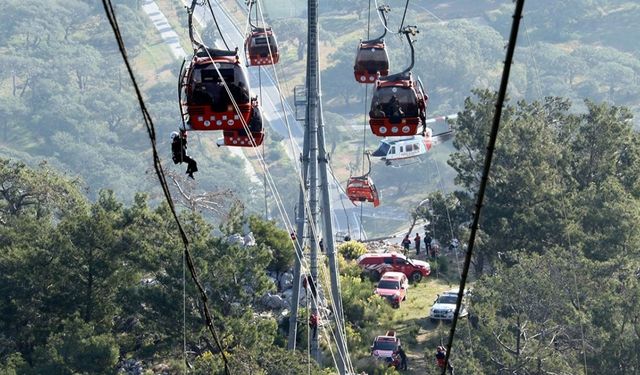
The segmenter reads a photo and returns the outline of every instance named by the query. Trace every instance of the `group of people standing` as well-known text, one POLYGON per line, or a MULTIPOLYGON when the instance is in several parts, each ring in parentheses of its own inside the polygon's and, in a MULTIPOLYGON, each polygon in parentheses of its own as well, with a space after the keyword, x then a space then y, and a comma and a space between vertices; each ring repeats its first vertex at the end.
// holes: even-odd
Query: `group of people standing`
MULTIPOLYGON (((425 250, 428 255, 435 258, 436 254, 436 246, 432 246, 432 239, 428 232, 425 232, 424 245, 425 250)), ((417 232, 413 240, 416 252, 416 256, 420 254, 422 247, 422 239, 417 232)), ((409 237, 409 234, 407 234, 401 243, 404 249, 405 255, 410 249, 412 242, 409 237)))

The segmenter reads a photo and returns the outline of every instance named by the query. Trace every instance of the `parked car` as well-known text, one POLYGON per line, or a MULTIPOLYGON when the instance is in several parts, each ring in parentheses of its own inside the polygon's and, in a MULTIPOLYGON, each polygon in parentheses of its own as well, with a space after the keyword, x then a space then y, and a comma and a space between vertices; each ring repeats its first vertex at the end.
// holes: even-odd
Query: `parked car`
POLYGON ((386 298, 394 308, 399 308, 401 301, 405 301, 408 287, 408 279, 404 273, 391 271, 385 273, 381 278, 375 289, 374 293, 386 298))
POLYGON ((395 331, 389 329, 385 335, 377 336, 374 341, 371 347, 371 353, 374 358, 378 360, 383 360, 389 364, 389 366, 393 366, 398 367, 400 363, 400 359, 397 353, 398 349, 401 344, 400 339, 396 335, 395 331))
POLYGON ((390 271, 403 273, 413 282, 418 282, 424 277, 429 276, 431 271, 429 263, 424 261, 408 259, 404 255, 394 252, 389 253, 370 253, 361 255, 357 260, 358 265, 365 271, 369 273, 374 280, 379 280, 382 275, 390 271))
MULTIPOLYGON (((458 289, 454 289, 438 295, 432 307, 430 308, 429 317, 432 321, 444 320, 449 322, 453 320, 454 313, 456 306, 458 295, 458 289)), ((463 303, 460 310, 459 319, 468 316, 468 311, 464 303, 464 296, 463 299, 463 303)))

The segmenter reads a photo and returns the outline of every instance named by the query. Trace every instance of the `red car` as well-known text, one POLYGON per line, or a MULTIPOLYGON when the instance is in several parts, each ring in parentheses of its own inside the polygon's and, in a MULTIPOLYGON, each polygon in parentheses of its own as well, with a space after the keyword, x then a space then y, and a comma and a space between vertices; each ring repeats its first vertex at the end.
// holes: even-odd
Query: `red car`
POLYGON ((389 253, 372 253, 364 254, 358 258, 357 262, 359 266, 369 273, 376 281, 384 274, 389 271, 400 272, 404 274, 413 282, 418 282, 424 277, 430 275, 430 264, 424 261, 408 259, 404 255, 394 252, 389 253))
POLYGON ((406 294, 408 287, 408 279, 403 273, 397 272, 386 272, 382 277, 375 290, 375 294, 379 295, 386 298, 391 304, 395 308, 400 308, 400 303, 406 299, 406 294))

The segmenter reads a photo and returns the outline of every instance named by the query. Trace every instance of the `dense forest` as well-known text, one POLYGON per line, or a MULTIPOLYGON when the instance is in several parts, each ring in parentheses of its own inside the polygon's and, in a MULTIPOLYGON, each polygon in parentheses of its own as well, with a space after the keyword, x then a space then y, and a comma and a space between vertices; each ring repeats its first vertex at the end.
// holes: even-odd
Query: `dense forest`
MULTIPOLYGON (((185 274, 182 245, 167 203, 162 203, 151 168, 149 145, 132 91, 101 5, 95 2, 53 0, 39 6, 7 0, 0 19, 0 374, 224 373, 220 352, 203 323, 203 307, 195 286, 185 274)), ((635 24, 640 6, 627 0, 528 2, 499 135, 472 264, 473 283, 469 309, 473 319, 460 320, 452 357, 457 374, 640 374, 640 139, 636 129, 640 99, 640 39, 635 24)), ((307 357, 307 311, 302 308, 297 352, 285 351, 288 320, 263 304, 263 297, 280 289, 279 277, 293 265, 293 249, 288 233, 272 222, 254 216, 261 191, 239 172, 243 161, 215 148, 207 137, 194 137, 190 142, 203 171, 197 176, 206 193, 182 181, 182 169, 171 172, 177 186, 215 198, 217 210, 202 210, 176 188, 175 197, 182 197, 181 216, 232 374, 334 374, 328 347, 323 344, 325 362, 317 365, 307 357), (244 245, 231 240, 250 230, 256 242, 244 245)), ((483 163, 513 3, 468 0, 454 3, 427 1, 412 5, 406 23, 419 25, 415 72, 427 82, 432 114, 458 113, 453 144, 442 145, 427 157, 435 164, 418 164, 414 169, 373 167, 388 205, 412 206, 428 197, 430 205, 412 210, 412 215, 429 220, 441 243, 467 238, 483 163)), ((322 38, 333 51, 323 54, 323 90, 335 163, 362 150, 360 129, 354 137, 350 125, 361 122, 364 90, 351 79, 356 40, 366 37, 368 1, 329 1, 321 4, 322 38)), ((372 338, 390 324, 411 326, 402 336, 413 358, 424 360, 414 373, 437 374, 431 350, 446 335, 445 328, 430 326, 425 317, 430 301, 420 301, 423 311, 418 319, 397 311, 371 295, 372 285, 347 254, 339 263, 349 346, 358 372, 393 374, 395 370, 366 360, 372 338), (418 332, 440 330, 419 343, 418 332)), ((180 118, 174 90, 177 69, 137 0, 123 0, 115 3, 123 34, 168 159, 168 135, 180 118)), ((282 42, 286 68, 299 73, 304 60, 303 16, 275 0, 268 12, 282 42)), ((431 264, 449 284, 457 283, 456 259, 445 255, 431 264)), ((408 47, 401 38, 389 36, 393 67, 407 66, 408 47)), ((285 159, 278 137, 269 136, 268 162, 282 166, 285 159)), ((296 199, 297 188, 281 167, 276 178, 288 182, 282 193, 296 199)), ((401 5, 393 4, 392 24, 399 24, 401 5)), ((158 0, 165 9, 181 10, 181 4, 158 0)), ((438 285, 439 280, 428 279, 414 289, 438 285)), ((381 29, 372 17, 372 36, 381 29)), ((367 148, 376 143, 370 135, 367 148)))

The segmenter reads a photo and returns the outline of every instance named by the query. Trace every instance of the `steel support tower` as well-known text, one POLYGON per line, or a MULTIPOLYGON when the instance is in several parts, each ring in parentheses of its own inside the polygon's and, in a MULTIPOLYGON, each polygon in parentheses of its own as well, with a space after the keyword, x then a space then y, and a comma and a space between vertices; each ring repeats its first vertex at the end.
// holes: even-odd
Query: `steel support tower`
MULTIPOLYGON (((306 230, 310 251, 310 274, 318 292, 321 290, 318 275, 318 243, 320 234, 313 229, 318 227, 318 187, 320 187, 321 199, 321 214, 323 226, 322 235, 330 273, 331 291, 331 299, 333 304, 332 331, 331 338, 335 338, 337 349, 337 360, 339 374, 346 374, 350 364, 348 351, 345 340, 344 321, 337 263, 335 253, 335 244, 331 216, 331 206, 328 177, 328 157, 325 147, 324 126, 321 101, 318 56, 318 0, 308 0, 308 28, 306 94, 307 100, 303 152, 301 160, 304 188, 308 190, 308 206, 306 202, 303 186, 300 190, 296 222, 297 226, 296 231, 296 262, 294 270, 294 281, 288 343, 289 349, 295 349, 301 270, 300 260, 304 257, 303 249, 304 243, 305 224, 310 223, 306 230)), ((318 339, 321 331, 318 327, 318 334, 311 337, 311 355, 319 364, 321 360, 318 339)), ((318 315, 318 301, 313 299, 310 313, 318 315)))

